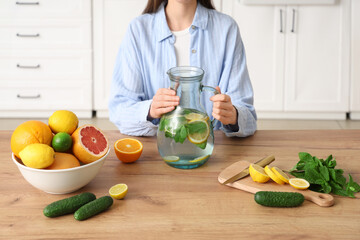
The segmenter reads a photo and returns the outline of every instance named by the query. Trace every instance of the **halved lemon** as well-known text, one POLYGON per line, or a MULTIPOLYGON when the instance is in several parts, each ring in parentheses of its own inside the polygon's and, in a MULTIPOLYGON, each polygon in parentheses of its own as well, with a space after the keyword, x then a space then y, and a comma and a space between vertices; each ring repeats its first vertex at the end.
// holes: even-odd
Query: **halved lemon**
POLYGON ((283 182, 270 168, 268 164, 264 169, 267 175, 275 182, 279 184, 284 184, 284 180, 283 182))
POLYGON ((310 184, 307 180, 300 178, 292 178, 290 179, 289 180, 289 184, 293 187, 300 190, 303 190, 307 189, 310 185, 310 184))
POLYGON ((209 154, 207 155, 201 156, 192 160, 189 161, 189 163, 195 163, 200 162, 208 158, 209 158, 210 155, 209 154))
POLYGON ((190 142, 196 144, 200 144, 206 142, 210 134, 210 128, 208 122, 204 120, 200 119, 196 120, 193 120, 188 123, 191 124, 200 123, 204 125, 205 129, 205 131, 197 132, 189 134, 191 133, 189 133, 187 137, 190 142))
POLYGON ((267 182, 270 178, 266 173, 262 167, 258 165, 254 164, 250 164, 249 168, 249 172, 252 179, 256 182, 263 183, 267 182))
POLYGON ((283 182, 288 183, 289 183, 289 179, 288 175, 279 168, 277 167, 272 167, 271 170, 275 173, 277 177, 281 179, 283 182))
POLYGON ((163 157, 164 161, 167 162, 175 162, 180 160, 181 159, 177 156, 167 156, 163 157))
POLYGON ((122 183, 123 184, 117 184, 113 186, 109 189, 109 192, 110 196, 116 199, 123 199, 126 195, 128 191, 128 187, 127 185, 122 183))

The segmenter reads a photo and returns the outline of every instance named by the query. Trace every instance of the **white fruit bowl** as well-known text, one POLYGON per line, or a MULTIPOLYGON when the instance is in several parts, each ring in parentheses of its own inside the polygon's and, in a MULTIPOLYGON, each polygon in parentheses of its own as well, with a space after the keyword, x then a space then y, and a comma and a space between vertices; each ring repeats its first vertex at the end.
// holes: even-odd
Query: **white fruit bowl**
POLYGON ((17 166, 23 176, 30 184, 39 189, 45 192, 53 194, 64 194, 68 193, 73 192, 88 184, 92 180, 93 180, 100 170, 104 162, 110 151, 110 150, 101 158, 91 163, 83 165, 73 168, 57 170, 53 170, 39 169, 31 168, 24 165, 19 158, 17 158, 12 152, 12 158, 14 162, 17 166))

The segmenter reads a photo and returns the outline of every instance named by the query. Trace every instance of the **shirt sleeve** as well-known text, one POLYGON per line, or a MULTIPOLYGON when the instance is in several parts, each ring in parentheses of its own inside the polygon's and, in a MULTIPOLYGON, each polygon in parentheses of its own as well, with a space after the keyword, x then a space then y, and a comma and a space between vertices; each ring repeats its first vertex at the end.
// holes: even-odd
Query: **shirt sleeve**
POLYGON ((133 28, 131 23, 121 45, 116 59, 111 87, 109 103, 109 119, 117 126, 121 133, 134 136, 152 136, 156 135, 157 127, 153 122, 147 120, 148 113, 152 100, 145 97, 143 82, 141 71, 140 60, 141 56, 138 50, 136 33, 133 28))
POLYGON ((246 57, 243 43, 241 39, 239 29, 235 21, 232 21, 231 27, 230 27, 226 42, 226 53, 224 59, 224 64, 219 84, 220 88, 223 92, 231 97, 232 104, 234 105, 238 113, 238 131, 234 132, 234 128, 232 128, 225 126, 218 122, 219 126, 218 127, 229 137, 245 137, 254 134, 257 128, 256 122, 257 118, 254 106, 253 105, 253 91, 248 72, 246 61, 246 57))

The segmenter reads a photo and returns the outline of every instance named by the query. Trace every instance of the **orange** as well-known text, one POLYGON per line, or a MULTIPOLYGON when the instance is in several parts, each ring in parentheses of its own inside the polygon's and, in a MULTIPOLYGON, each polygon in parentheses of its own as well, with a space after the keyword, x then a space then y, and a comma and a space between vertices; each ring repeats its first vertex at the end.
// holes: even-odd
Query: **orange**
POLYGON ((54 160, 53 164, 46 168, 47 169, 51 170, 62 169, 73 168, 79 166, 80 166, 80 164, 78 160, 74 155, 67 153, 65 153, 55 152, 54 160))
POLYGON ((86 163, 90 163, 95 161, 101 158, 107 153, 109 148, 108 141, 104 134, 97 128, 92 125, 88 124, 82 126, 75 130, 71 137, 73 141, 72 150, 73 154, 82 162, 86 164, 86 163))
POLYGON ((121 161, 125 163, 129 163, 134 162, 141 156, 143 150, 143 146, 141 142, 139 140, 131 138, 124 138, 116 141, 114 145, 114 148, 117 158, 121 161))
POLYGON ((14 153, 16 157, 20 158, 19 154, 21 150, 23 150, 27 145, 35 143, 42 143, 51 146, 51 141, 53 136, 50 128, 44 122, 34 120, 30 120, 25 122, 21 124, 16 128, 12 134, 11 139, 11 149, 13 153, 14 153))

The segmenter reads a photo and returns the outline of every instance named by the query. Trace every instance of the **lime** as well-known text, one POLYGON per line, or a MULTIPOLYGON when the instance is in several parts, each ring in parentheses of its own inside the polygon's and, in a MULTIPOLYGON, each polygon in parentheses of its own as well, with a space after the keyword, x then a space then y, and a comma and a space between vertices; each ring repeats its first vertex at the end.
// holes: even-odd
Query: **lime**
POLYGON ((125 184, 117 184, 113 186, 109 189, 109 192, 110 196, 116 199, 123 199, 126 195, 128 191, 128 186, 125 184))
POLYGON ((68 151, 71 148, 72 144, 72 139, 71 137, 68 133, 64 132, 59 132, 53 137, 52 142, 52 146, 56 152, 64 152, 68 151))
POLYGON ((32 143, 34 144, 27 145, 19 154, 21 159, 25 166, 29 166, 28 167, 40 169, 45 168, 51 165, 54 161, 54 149, 49 146, 45 144, 37 143, 32 143))

